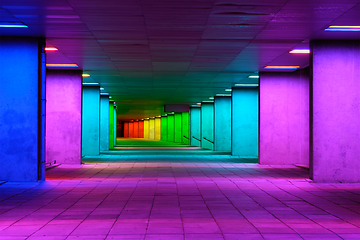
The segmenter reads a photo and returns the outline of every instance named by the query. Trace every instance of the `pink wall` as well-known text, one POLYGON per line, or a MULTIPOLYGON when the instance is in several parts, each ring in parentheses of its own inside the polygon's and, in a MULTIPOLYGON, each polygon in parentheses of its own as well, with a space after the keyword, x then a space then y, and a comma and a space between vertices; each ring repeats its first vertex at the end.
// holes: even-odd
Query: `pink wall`
POLYGON ((309 76, 308 69, 288 73, 260 73, 260 149, 259 164, 284 165, 289 165, 296 164, 309 166, 309 76))
POLYGON ((313 134, 311 147, 312 177, 315 182, 360 182, 360 43, 357 39, 356 41, 316 41, 312 42, 312 61, 313 71, 312 75, 313 99, 312 103, 313 107, 312 111, 310 115, 313 123, 311 127, 313 134))
POLYGON ((46 162, 53 162, 55 159, 57 163, 70 164, 81 164, 81 123, 82 75, 82 71, 56 70, 47 70, 46 83, 46 157, 46 162))

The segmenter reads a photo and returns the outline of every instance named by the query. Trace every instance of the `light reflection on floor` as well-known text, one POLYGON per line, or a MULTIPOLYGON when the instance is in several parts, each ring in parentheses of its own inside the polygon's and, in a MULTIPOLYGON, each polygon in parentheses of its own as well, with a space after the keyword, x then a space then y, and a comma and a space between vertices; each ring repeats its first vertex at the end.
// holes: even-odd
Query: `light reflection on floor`
POLYGON ((308 170, 292 166, 263 166, 253 163, 253 159, 240 159, 223 153, 215 154, 209 151, 138 151, 116 151, 96 157, 87 157, 81 166, 62 165, 47 172, 47 181, 42 183, 7 183, 0 185, 0 239, 183 239, 360 239, 360 184, 314 184, 308 178, 308 170))

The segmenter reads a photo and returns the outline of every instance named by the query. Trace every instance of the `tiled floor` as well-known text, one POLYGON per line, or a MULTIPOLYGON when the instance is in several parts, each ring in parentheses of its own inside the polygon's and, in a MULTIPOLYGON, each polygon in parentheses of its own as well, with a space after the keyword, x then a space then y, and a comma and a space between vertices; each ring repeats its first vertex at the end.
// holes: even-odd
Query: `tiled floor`
POLYGON ((77 239, 95 240, 100 239, 272 239, 360 239, 360 184, 314 184, 308 178, 308 170, 289 166, 262 166, 250 163, 240 163, 240 159, 222 154, 215 155, 205 151, 119 151, 103 155, 98 158, 86 158, 82 166, 69 166, 62 165, 47 172, 47 181, 42 183, 5 183, 0 186, 0 239, 49 239, 53 240, 62 239, 72 240, 77 239))

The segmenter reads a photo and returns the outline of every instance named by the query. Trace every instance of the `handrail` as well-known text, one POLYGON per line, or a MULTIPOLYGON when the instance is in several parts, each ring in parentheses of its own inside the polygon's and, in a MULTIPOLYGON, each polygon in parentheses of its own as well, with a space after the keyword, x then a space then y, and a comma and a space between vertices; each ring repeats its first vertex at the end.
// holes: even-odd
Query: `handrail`
POLYGON ((188 137, 184 136, 183 135, 184 138, 189 139, 188 137))
POLYGON ((191 137, 194 138, 194 139, 199 141, 200 143, 201 141, 201 140, 193 136, 191 137))
POLYGON ((210 139, 206 139, 205 137, 202 138, 209 142, 213 144, 214 144, 214 142, 209 140, 210 139))

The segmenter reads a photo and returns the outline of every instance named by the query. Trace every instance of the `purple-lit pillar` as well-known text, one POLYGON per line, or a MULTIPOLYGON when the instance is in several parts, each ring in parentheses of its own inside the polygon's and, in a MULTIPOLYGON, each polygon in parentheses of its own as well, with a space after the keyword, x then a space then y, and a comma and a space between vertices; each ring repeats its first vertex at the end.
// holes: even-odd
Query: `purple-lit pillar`
POLYGON ((311 41, 311 58, 310 65, 312 69, 310 88, 311 92, 310 99, 310 139, 310 162, 311 178, 316 182, 360 182, 360 82, 360 43, 358 39, 353 41, 311 41))
POLYGON ((82 71, 58 70, 47 70, 46 75, 46 97, 47 101, 46 108, 46 160, 47 164, 52 164, 56 162, 56 164, 81 164, 81 115, 82 71))
POLYGON ((305 69, 289 73, 282 73, 260 72, 260 110, 259 149, 259 164, 282 165, 296 165, 309 166, 309 69, 305 69))

